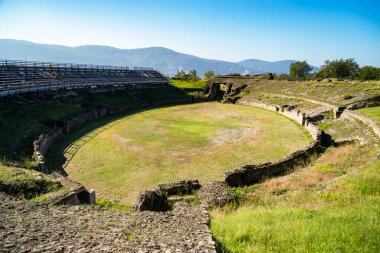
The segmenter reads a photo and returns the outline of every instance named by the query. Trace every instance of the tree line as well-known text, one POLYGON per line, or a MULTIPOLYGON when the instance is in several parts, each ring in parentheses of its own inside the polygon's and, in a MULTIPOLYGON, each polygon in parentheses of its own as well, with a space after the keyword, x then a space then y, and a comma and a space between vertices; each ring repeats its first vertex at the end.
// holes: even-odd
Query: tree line
MULTIPOLYGON (((174 77, 175 79, 184 80, 195 80, 199 78, 195 69, 191 70, 192 71, 187 72, 183 70, 177 71, 176 75, 174 77)), ((202 75, 206 78, 209 79, 215 76, 215 75, 214 71, 210 70, 206 72, 202 75)))
POLYGON ((312 67, 305 61, 294 62, 290 66, 289 73, 288 77, 282 75, 282 79, 301 80, 311 79, 315 79, 334 78, 343 79, 372 80, 380 80, 380 69, 372 66, 365 66, 360 68, 357 62, 354 59, 350 58, 348 59, 344 59, 329 61, 331 60, 326 60, 324 65, 322 65, 320 71, 312 73, 312 67))
MULTIPOLYGON (((344 79, 359 80, 380 80, 380 68, 375 67, 371 66, 365 66, 360 68, 357 62, 352 58, 347 59, 333 60, 326 60, 324 66, 323 64, 318 72, 312 72, 313 68, 305 61, 301 61, 295 62, 291 64, 289 70, 289 74, 275 74, 276 79, 283 80, 312 80, 330 78, 344 79)), ((182 70, 177 72, 174 78, 182 80, 195 80, 199 78, 195 69, 188 72, 182 70)), ((214 77, 215 75, 214 71, 211 70, 204 73, 203 76, 208 79, 214 77)))

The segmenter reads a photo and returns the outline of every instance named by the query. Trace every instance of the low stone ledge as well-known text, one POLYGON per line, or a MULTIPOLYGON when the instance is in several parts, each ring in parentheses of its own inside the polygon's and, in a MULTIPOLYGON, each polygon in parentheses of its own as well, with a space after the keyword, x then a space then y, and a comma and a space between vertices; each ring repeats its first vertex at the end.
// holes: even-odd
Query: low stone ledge
POLYGON ((236 102, 239 104, 256 107, 272 111, 277 112, 297 122, 305 128, 310 134, 314 140, 319 140, 322 146, 329 146, 331 143, 331 137, 328 135, 317 126, 311 122, 309 116, 299 110, 295 109, 291 110, 288 107, 284 108, 280 108, 280 107, 252 101, 240 100, 236 102))
POLYGON ((283 174, 293 169, 298 166, 304 165, 310 160, 312 156, 317 154, 319 152, 320 144, 319 140, 315 141, 307 147, 301 150, 295 152, 280 161, 264 163, 262 164, 246 165, 239 167, 231 171, 225 173, 225 177, 224 181, 231 187, 237 187, 249 185, 260 182, 264 179, 283 174))
POLYGON ((65 191, 55 196, 51 199, 49 201, 51 204, 56 205, 79 205, 84 204, 95 205, 96 203, 95 194, 95 190, 91 189, 92 190, 88 190, 83 186, 78 184, 78 187, 75 188, 68 191, 65 191))
POLYGON ((183 180, 183 181, 171 183, 158 184, 155 188, 159 190, 163 193, 169 196, 172 195, 180 195, 189 194, 193 193, 194 190, 198 190, 201 187, 198 180, 183 180))

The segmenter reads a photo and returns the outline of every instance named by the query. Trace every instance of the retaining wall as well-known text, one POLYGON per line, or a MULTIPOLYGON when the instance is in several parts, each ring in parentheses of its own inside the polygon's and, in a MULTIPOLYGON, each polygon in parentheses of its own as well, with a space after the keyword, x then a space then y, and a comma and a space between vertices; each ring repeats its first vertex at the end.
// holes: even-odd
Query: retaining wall
POLYGON ((279 161, 272 163, 270 162, 261 164, 249 165, 245 165, 237 168, 232 171, 226 172, 224 181, 230 186, 234 187, 250 185, 261 181, 264 179, 283 174, 293 169, 298 166, 305 165, 315 155, 319 152, 320 146, 320 140, 316 140, 308 146, 301 150, 295 152, 283 159, 279 161))

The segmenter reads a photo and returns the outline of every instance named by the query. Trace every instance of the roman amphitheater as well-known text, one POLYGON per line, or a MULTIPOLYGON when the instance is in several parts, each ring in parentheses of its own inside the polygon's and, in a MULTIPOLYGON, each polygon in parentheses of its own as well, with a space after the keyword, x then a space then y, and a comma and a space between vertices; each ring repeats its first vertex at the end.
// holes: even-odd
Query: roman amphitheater
MULTIPOLYGON (((239 242, 244 245, 245 232, 240 235, 239 224, 251 220, 259 221, 265 210, 278 212, 276 217, 290 217, 297 212, 305 212, 311 217, 320 215, 337 203, 351 203, 354 208, 378 197, 378 186, 362 187, 361 182, 374 182, 378 179, 380 123, 379 109, 380 99, 380 83, 332 80, 316 81, 289 81, 269 80, 268 76, 218 76, 203 82, 205 87, 187 88, 151 69, 4 60, 0 62, 0 154, 2 158, 0 166, 0 252, 230 252, 229 236, 240 236, 239 242), (360 202, 354 195, 355 190, 360 192, 360 202)), ((370 216, 377 212, 375 206, 362 211, 370 216)), ((288 226, 290 232, 304 234, 301 228, 288 226)), ((245 252, 261 251, 253 246, 245 246, 245 252)), ((369 224, 368 228, 362 230, 363 235, 377 224, 369 224)), ((281 253, 281 245, 274 245, 273 251, 281 253)), ((252 237, 266 232, 251 230, 252 237)), ((365 215, 357 215, 360 223, 365 215)), ((350 233, 359 233, 355 226, 350 233)), ((375 242, 379 238, 366 238, 375 242)))

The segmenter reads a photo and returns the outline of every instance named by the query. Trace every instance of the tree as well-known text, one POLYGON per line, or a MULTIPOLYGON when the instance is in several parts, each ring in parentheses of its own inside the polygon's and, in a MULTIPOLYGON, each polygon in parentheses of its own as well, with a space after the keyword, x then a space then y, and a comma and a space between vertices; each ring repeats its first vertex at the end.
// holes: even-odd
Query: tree
POLYGON ((297 61, 299 62, 295 62, 290 65, 290 77, 292 78, 299 79, 305 79, 312 69, 312 67, 305 61, 301 61, 303 62, 297 61))
POLYGON ((204 77, 209 79, 215 76, 215 75, 214 71, 210 70, 204 73, 204 77))
POLYGON ((380 68, 378 68, 371 66, 365 66, 361 68, 358 73, 358 78, 361 80, 380 80, 380 68))
POLYGON ((198 79, 197 72, 197 71, 193 69, 192 71, 191 69, 191 71, 187 73, 187 72, 183 70, 177 71, 176 76, 175 74, 174 78, 182 80, 194 80, 198 79))
POLYGON ((188 75, 189 79, 190 79, 194 80, 198 78, 197 73, 198 72, 194 69, 190 71, 188 75))
POLYGON ((319 71, 317 76, 319 77, 326 78, 348 78, 352 79, 356 78, 359 70, 359 66, 356 61, 352 58, 350 58, 345 60, 343 59, 330 61, 328 60, 325 61, 325 65, 322 66, 320 71, 319 71))
POLYGON ((178 79, 184 80, 187 79, 187 75, 185 71, 183 70, 179 70, 181 71, 177 71, 176 75, 174 77, 178 79))

